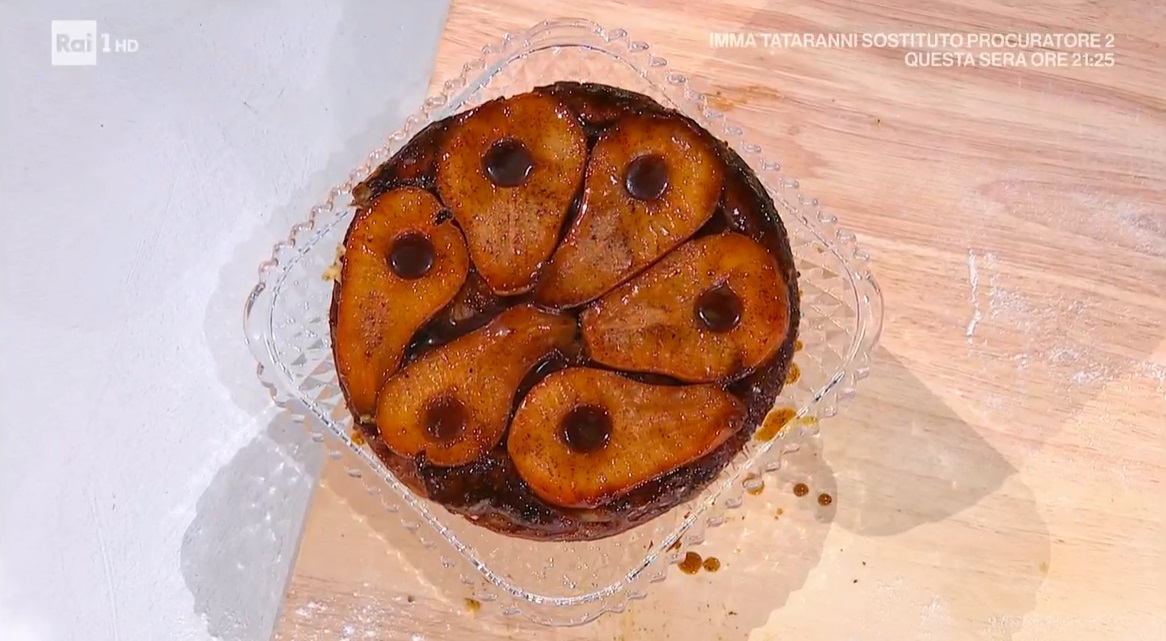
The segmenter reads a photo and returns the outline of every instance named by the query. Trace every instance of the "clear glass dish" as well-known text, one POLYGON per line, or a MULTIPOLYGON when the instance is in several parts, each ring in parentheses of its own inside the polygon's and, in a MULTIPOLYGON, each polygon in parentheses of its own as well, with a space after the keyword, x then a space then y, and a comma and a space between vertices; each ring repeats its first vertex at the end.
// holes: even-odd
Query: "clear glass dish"
POLYGON ((702 542, 707 529, 724 523, 725 511, 741 506, 744 487, 758 474, 779 468, 782 455, 798 448, 799 441, 817 435, 818 419, 836 415, 839 403, 854 395, 857 382, 869 374, 870 355, 882 328, 882 297, 868 266, 869 256, 856 247, 855 236, 836 227, 836 217, 821 211, 742 128, 733 125, 646 43, 631 39, 625 31, 579 20, 551 20, 487 46, 416 113, 300 223, 259 268, 259 282, 247 300, 244 323, 248 345, 259 363, 258 375, 280 405, 305 415, 313 436, 348 473, 329 481, 333 489, 371 508, 365 517, 389 521, 418 537, 435 570, 447 578, 441 587, 549 626, 579 624, 624 608, 629 599, 643 598, 652 583, 665 579, 668 565, 683 557, 687 547, 702 542), (354 212, 349 191, 427 124, 496 97, 521 92, 559 80, 598 81, 643 93, 684 112, 731 145, 757 173, 773 197, 787 227, 800 273, 803 349, 794 356, 801 378, 784 390, 774 405, 792 417, 784 429, 767 440, 755 438, 697 498, 623 535, 594 542, 538 543, 497 535, 413 494, 390 474, 359 438, 352 439, 352 420, 340 393, 330 347, 329 307, 333 283, 322 276, 332 264, 354 212))

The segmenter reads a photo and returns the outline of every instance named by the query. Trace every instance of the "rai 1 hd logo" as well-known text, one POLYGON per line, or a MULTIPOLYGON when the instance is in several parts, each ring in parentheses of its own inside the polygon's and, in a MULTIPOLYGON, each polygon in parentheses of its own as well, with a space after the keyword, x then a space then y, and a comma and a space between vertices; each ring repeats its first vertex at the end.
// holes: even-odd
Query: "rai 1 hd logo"
POLYGON ((51 62, 53 66, 96 66, 99 53, 135 53, 139 47, 138 41, 131 38, 114 38, 108 33, 99 33, 96 20, 52 20, 51 25, 51 62))

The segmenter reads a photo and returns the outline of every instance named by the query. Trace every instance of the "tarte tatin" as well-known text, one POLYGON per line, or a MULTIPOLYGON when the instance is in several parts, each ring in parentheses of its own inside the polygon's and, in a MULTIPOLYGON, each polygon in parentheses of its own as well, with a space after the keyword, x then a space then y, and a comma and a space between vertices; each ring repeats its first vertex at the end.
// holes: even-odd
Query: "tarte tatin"
POLYGON ((353 191, 357 214, 346 234, 331 310, 332 348, 347 405, 377 457, 411 490, 484 527, 511 536, 540 540, 594 540, 624 532, 694 497, 711 482, 756 431, 782 388, 797 340, 799 313, 797 277, 789 241, 771 198, 748 165, 728 146, 689 118, 641 94, 599 84, 561 82, 492 101, 427 126, 353 191))

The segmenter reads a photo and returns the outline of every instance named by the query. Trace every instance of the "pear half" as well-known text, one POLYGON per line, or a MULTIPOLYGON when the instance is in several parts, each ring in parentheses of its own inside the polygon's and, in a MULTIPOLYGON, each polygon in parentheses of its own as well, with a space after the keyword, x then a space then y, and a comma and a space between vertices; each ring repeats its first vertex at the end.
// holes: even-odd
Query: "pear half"
POLYGON ((723 186, 723 165, 711 144, 686 121, 645 115, 623 117, 597 141, 588 165, 578 215, 544 270, 535 293, 536 301, 551 308, 567 308, 587 303, 635 275, 693 235, 713 215, 723 186))
POLYGON ((497 445, 505 432, 517 390, 528 372, 556 349, 566 349, 574 339, 577 325, 571 317, 541 311, 529 304, 508 309, 484 326, 423 354, 387 381, 380 393, 376 424, 386 445, 397 455, 412 457, 422 454, 432 464, 445 467, 465 464, 477 459, 497 445))
POLYGON ((575 116, 552 96, 532 93, 487 102, 468 113, 450 128, 443 142, 436 183, 440 195, 464 231, 473 262, 486 282, 498 295, 515 295, 529 291, 541 266, 553 252, 567 214, 582 179, 587 153, 586 134, 575 116))
POLYGON ((744 235, 731 232, 707 236, 686 243, 644 273, 605 295, 582 313, 582 335, 588 354, 598 363, 620 370, 659 374, 687 382, 725 382, 746 375, 775 355, 790 329, 790 308, 788 289, 775 259, 766 248, 744 235))
POLYGON ((591 508, 601 506, 649 481, 703 457, 725 442, 739 427, 745 410, 740 400, 715 385, 675 386, 645 384, 606 370, 579 367, 553 373, 532 388, 520 405, 511 426, 506 446, 520 476, 542 500, 554 505, 571 508, 591 508))
POLYGON ((444 209, 434 195, 416 187, 403 187, 383 194, 357 215, 345 239, 339 282, 334 288, 332 312, 332 339, 338 375, 353 413, 358 419, 375 413, 377 395, 385 380, 399 368, 403 354, 415 331, 434 316, 456 296, 469 271, 469 255, 461 232, 450 221, 438 222, 444 209))

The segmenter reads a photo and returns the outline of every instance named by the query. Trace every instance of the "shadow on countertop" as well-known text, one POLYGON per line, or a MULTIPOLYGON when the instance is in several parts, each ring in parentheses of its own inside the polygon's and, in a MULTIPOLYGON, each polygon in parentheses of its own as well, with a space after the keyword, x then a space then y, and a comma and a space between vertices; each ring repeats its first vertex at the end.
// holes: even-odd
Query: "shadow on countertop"
MULTIPOLYGON (((324 104, 321 125, 345 141, 322 169, 313 173, 277 212, 239 212, 257 218, 253 233, 235 247, 208 305, 204 329, 220 381, 239 407, 270 422, 216 474, 197 503, 196 513, 183 538, 180 556, 182 573, 193 596, 194 609, 206 622, 209 633, 225 641, 269 641, 280 612, 313 492, 323 468, 323 449, 310 440, 300 412, 275 411, 255 375, 255 363, 243 342, 242 315, 244 301, 258 280, 258 263, 269 258, 273 244, 286 238, 292 225, 304 221, 309 211, 391 134, 424 97, 449 1, 416 3, 401 0, 382 3, 344 2, 321 19, 332 36, 316 40, 329 46, 318 89, 329 97, 308 102, 324 104), (424 61, 419 64, 392 65, 385 61, 395 59, 424 61)), ((284 69, 288 77, 257 79, 240 88, 239 118, 231 125, 265 127, 293 121, 292 115, 306 107, 292 93, 299 69, 284 69)), ((257 167, 257 175, 272 174, 272 167, 257 167)), ((291 161, 286 170, 297 171, 300 166, 291 161)), ((273 135, 296 136, 300 132, 288 131, 273 135)), ((261 159, 244 148, 239 152, 261 159)))
POLYGON ((1009 639, 1020 630, 1024 615, 1035 609, 1037 593, 1049 568, 1051 542, 1047 526, 1041 518, 1033 491, 1021 481, 1016 469, 887 348, 876 348, 872 376, 861 383, 859 394, 838 418, 822 423, 826 457, 837 471, 838 495, 837 525, 860 536, 876 538, 897 537, 922 562, 957 574, 937 577, 926 586, 892 587, 869 597, 886 603, 878 608, 901 611, 907 621, 918 621, 920 636, 932 631, 923 628, 929 619, 919 614, 940 603, 951 618, 977 625, 977 639, 1009 639), (961 581, 960 575, 982 572, 980 558, 993 558, 990 568, 1009 568, 1008 576, 961 581), (918 613, 909 609, 906 591, 921 600, 920 589, 930 594, 918 613), (926 527, 944 521, 943 530, 926 527), (959 534, 948 541, 945 535, 959 534))
MULTIPOLYGON (((821 573, 831 592, 899 614, 907 621, 917 621, 922 635, 929 620, 914 610, 921 589, 929 592, 921 608, 943 608, 946 616, 975 624, 981 639, 1011 639, 1034 606, 1050 560, 1050 538, 1030 489, 1018 480, 1015 469, 886 348, 877 348, 872 376, 860 384, 858 396, 835 417, 821 422, 821 435, 785 458, 779 471, 764 475, 765 488, 756 496, 745 495, 745 506, 729 514, 725 526, 709 531, 707 541, 694 551, 721 559, 721 572, 688 576, 671 567, 668 580, 650 590, 646 600, 630 604, 627 613, 608 615, 582 629, 603 638, 744 639, 771 620, 814 573, 821 573), (970 542, 955 546, 921 537, 930 547, 917 553, 935 566, 976 573, 978 555, 989 554, 1013 570, 1006 577, 965 583, 950 575, 927 586, 904 586, 892 582, 860 581, 866 568, 843 550, 823 550, 833 525, 866 539, 902 535, 909 542, 929 524, 961 519, 965 510, 984 509, 1008 524, 1007 530, 978 530, 970 542), (792 487, 804 483, 805 495, 798 497, 792 487), (819 567, 827 554, 832 558, 829 567, 819 567)), ((535 628, 521 621, 493 620, 500 636, 534 632, 535 628)), ((817 586, 813 600, 824 596, 817 586)))

